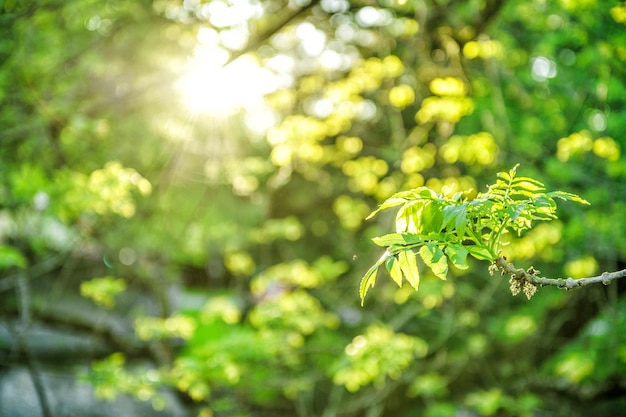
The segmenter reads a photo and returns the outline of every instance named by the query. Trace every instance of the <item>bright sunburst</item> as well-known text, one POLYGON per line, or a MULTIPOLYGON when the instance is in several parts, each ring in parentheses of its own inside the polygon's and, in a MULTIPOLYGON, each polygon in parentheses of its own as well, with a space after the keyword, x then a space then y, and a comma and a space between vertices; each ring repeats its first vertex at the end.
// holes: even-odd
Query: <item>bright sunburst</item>
POLYGON ((276 81, 275 76, 270 70, 260 67, 254 59, 247 56, 240 57, 226 66, 222 66, 228 59, 228 54, 225 50, 218 48, 197 48, 195 55, 190 61, 186 73, 178 81, 177 86, 187 107, 195 114, 204 113, 220 117, 226 117, 242 109, 257 105, 265 94, 272 92, 276 89, 276 81))

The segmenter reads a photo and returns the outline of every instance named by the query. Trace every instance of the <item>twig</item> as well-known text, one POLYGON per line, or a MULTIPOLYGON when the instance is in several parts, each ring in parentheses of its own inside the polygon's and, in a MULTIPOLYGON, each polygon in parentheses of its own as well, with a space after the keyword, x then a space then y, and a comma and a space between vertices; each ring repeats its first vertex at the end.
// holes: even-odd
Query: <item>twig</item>
POLYGON ((554 286, 567 290, 588 285, 601 283, 608 286, 613 280, 626 277, 626 269, 613 272, 605 272, 600 275, 591 277, 575 279, 570 277, 553 279, 538 276, 539 271, 531 267, 527 270, 517 268, 511 263, 507 262, 505 257, 501 256, 494 263, 494 267, 502 272, 502 274, 511 274, 510 284, 513 295, 517 295, 522 290, 529 299, 534 295, 537 286, 554 286))
POLYGON ((285 17, 277 24, 270 28, 259 34, 244 48, 238 51, 232 51, 230 56, 226 63, 221 67, 225 67, 240 57, 246 54, 254 51, 262 45, 269 39, 300 16, 307 12, 319 3, 319 0, 312 0, 306 5, 296 10, 285 17))

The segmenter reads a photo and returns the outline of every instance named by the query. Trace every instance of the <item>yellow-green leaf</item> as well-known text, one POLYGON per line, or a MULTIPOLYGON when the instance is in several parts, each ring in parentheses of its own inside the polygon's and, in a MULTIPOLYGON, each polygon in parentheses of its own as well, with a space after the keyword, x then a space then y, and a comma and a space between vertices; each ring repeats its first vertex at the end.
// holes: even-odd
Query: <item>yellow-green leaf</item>
POLYGON ((487 247, 481 246, 475 245, 477 246, 466 246, 469 253, 475 258, 479 260, 483 260, 494 261, 496 258, 487 247))
POLYGON ((402 276, 403 276, 401 268, 395 256, 389 256, 385 262, 385 266, 391 277, 394 282, 400 287, 402 286, 402 276))
POLYGON ((410 250, 405 250, 398 253, 398 261, 402 272, 407 280, 413 288, 417 291, 419 287, 420 279, 419 270, 417 264, 415 253, 410 250))
POLYGON ((376 263, 368 270, 361 280, 359 293, 361 300, 361 305, 363 305, 365 297, 369 289, 375 285, 377 272, 380 265, 376 263))
POLYGON ((428 267, 430 267, 434 274, 439 278, 443 280, 447 280, 448 265, 446 256, 440 248, 436 244, 430 243, 426 243, 420 250, 420 255, 428 267))
POLYGON ((457 268, 463 270, 467 269, 469 266, 467 263, 467 257, 469 253, 466 248, 459 244, 452 244, 446 247, 445 251, 451 263, 457 268))

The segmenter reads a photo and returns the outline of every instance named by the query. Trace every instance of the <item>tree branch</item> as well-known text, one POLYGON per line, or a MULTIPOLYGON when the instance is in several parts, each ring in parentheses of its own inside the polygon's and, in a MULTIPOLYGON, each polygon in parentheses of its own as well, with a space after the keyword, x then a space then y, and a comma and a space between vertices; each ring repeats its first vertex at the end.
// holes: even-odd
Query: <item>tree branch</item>
POLYGON ((600 283, 608 285, 614 280, 626 277, 626 269, 613 272, 605 272, 598 276, 576 279, 570 278, 560 278, 554 279, 537 276, 541 272, 531 267, 527 270, 517 268, 511 263, 507 262, 505 257, 501 256, 493 264, 492 269, 500 270, 502 274, 510 274, 512 278, 508 281, 511 285, 511 291, 513 295, 517 295, 520 291, 524 292, 529 300, 536 291, 537 286, 554 286, 567 290, 588 285, 600 283))
POLYGON ((238 51, 230 51, 230 56, 226 63, 221 67, 225 67, 243 55, 255 51, 274 35, 312 8, 318 4, 320 0, 311 0, 308 4, 294 11, 281 19, 278 24, 275 25, 258 34, 248 43, 246 47, 238 51))
POLYGON ((24 332, 30 325, 31 318, 30 309, 30 292, 28 280, 24 273, 20 273, 17 278, 16 292, 19 311, 19 328, 14 328, 10 323, 8 327, 13 334, 18 348, 23 354, 36 394, 40 404, 42 415, 45 417, 53 417, 48 399, 46 395, 46 388, 37 366, 35 359, 31 353, 26 341, 24 332))
POLYGON ((492 0, 486 4, 474 25, 476 35, 479 35, 483 33, 487 27, 495 18, 505 4, 505 0, 492 0))

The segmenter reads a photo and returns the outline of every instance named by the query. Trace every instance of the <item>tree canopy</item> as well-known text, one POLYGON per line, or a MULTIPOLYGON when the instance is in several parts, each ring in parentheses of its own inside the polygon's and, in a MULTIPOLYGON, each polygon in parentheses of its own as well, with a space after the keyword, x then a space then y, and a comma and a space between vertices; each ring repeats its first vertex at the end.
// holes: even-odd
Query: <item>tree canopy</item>
POLYGON ((511 296, 509 277, 490 273, 481 260, 495 261, 502 272, 525 274, 576 279, 626 269, 626 20, 626 2, 586 0, 360 0, 121 0, 0 0, 0 327, 0 368, 28 367, 44 415, 59 415, 38 386, 37 373, 48 367, 91 383, 100 399, 128 395, 166 411, 169 392, 175 392, 192 416, 346 416, 607 416, 622 412, 626 382, 626 299, 621 281, 566 291, 548 286, 529 299, 511 296), (39 325, 89 334, 99 345, 81 359, 48 360, 26 335, 39 325), (362 307, 358 285, 376 260, 383 269, 362 307), (519 197, 494 198, 507 184, 519 197), (430 221, 415 225, 415 212, 430 221), (422 256, 407 256, 414 247, 422 256))

